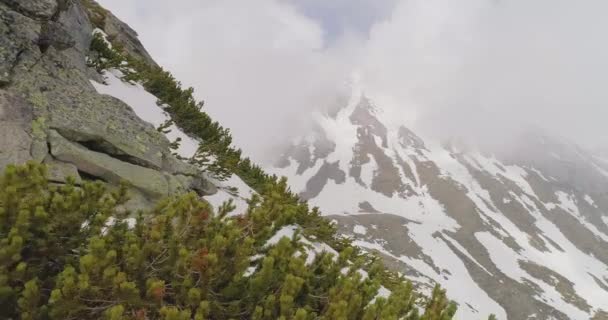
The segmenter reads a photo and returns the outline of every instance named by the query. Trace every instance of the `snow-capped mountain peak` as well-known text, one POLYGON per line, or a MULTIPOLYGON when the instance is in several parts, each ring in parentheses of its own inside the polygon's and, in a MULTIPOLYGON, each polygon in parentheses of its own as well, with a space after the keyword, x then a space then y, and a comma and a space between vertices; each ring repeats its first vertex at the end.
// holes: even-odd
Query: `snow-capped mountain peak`
POLYGON ((422 288, 431 288, 432 283, 439 282, 460 306, 457 317, 463 319, 481 319, 493 312, 500 319, 603 319, 608 308, 608 198, 604 191, 608 183, 608 163, 577 146, 536 132, 527 134, 507 152, 489 152, 462 141, 443 142, 419 135, 407 127, 407 121, 376 104, 358 88, 351 101, 334 115, 317 116, 317 128, 308 137, 291 146, 273 169, 274 173, 288 177, 293 189, 337 222, 343 234, 350 236, 359 247, 379 253, 389 265, 413 279, 422 288))

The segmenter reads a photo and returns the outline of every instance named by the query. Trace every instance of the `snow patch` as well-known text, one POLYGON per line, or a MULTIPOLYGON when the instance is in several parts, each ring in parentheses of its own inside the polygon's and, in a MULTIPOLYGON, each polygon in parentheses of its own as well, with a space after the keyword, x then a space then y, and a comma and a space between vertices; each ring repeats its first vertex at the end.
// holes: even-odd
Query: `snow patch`
POLYGON ((255 272, 257 268, 253 266, 251 266, 247 268, 243 275, 245 277, 249 277, 255 272))
POLYGON ((289 184, 293 191, 297 193, 305 191, 307 183, 319 170, 325 161, 319 160, 316 161, 312 168, 308 169, 299 175, 297 171, 299 166, 298 162, 291 158, 289 158, 290 165, 284 168, 272 168, 269 170, 278 176, 284 176, 289 177, 289 184))
POLYGON ((602 216, 601 218, 604 223, 608 226, 608 216, 602 216))
POLYGON ((218 191, 216 194, 209 196, 205 196, 204 199, 210 203, 216 209, 224 203, 230 200, 232 200, 235 206, 235 210, 228 215, 231 216, 244 214, 248 208, 248 201, 256 192, 246 184, 237 176, 233 174, 225 182, 210 178, 211 182, 218 187, 218 191))
POLYGON ((594 168, 601 174, 606 177, 608 177, 608 171, 597 165, 598 164, 593 163, 594 168))
POLYGON ((325 243, 321 242, 312 242, 307 239, 303 237, 299 240, 304 244, 305 250, 306 255, 307 253, 307 258, 305 262, 306 265, 310 265, 315 261, 317 254, 328 253, 333 255, 333 259, 335 262, 338 256, 338 252, 325 243))
POLYGON ((353 229, 353 233, 357 234, 364 235, 367 233, 367 228, 361 225, 355 225, 353 229))
MULTIPOLYGON (((327 253, 332 254, 335 261, 339 255, 337 251, 325 243, 321 242, 313 242, 303 236, 299 237, 299 242, 304 246, 304 252, 307 256, 305 263, 307 265, 311 265, 319 254, 323 253, 327 253)), ((286 237, 289 239, 293 239, 296 232, 300 227, 293 225, 287 225, 278 230, 265 244, 264 247, 269 247, 277 244, 282 238, 286 237)), ((297 253, 297 255, 301 255, 301 253, 297 253)))
POLYGON ((469 164, 477 168, 478 170, 487 172, 496 177, 503 177, 513 182, 526 194, 536 197, 535 193, 526 179, 528 175, 527 171, 523 168, 515 165, 502 165, 496 158, 483 156, 478 152, 471 152, 465 157, 469 160, 469 164))
MULTIPOLYGON (((109 95, 118 99, 129 105, 138 117, 157 128, 170 120, 170 116, 158 104, 158 98, 146 91, 141 84, 122 81, 123 74, 118 70, 114 70, 105 71, 103 75, 107 84, 101 84, 91 80, 92 85, 94 86, 98 93, 109 95)), ((191 138, 174 125, 168 128, 171 130, 166 136, 168 140, 172 142, 181 137, 180 146, 176 151, 180 156, 189 159, 195 154, 198 149, 199 143, 196 139, 191 138)))
POLYGON ((377 298, 383 298, 387 299, 390 297, 391 293, 392 292, 383 286, 380 286, 379 291, 378 289, 378 293, 376 297, 377 298))
POLYGON ((532 277, 520 267, 519 262, 528 260, 526 258, 518 254, 508 247, 501 241, 488 232, 480 232, 475 234, 476 238, 485 246, 494 264, 507 276, 522 283, 524 279, 536 284, 543 291, 536 295, 535 298, 546 303, 554 308, 563 312, 571 319, 590 319, 590 314, 566 302, 560 293, 552 286, 539 279, 532 277))
POLYGON ((598 208, 597 207, 597 206, 592 198, 587 193, 584 197, 584 199, 590 206, 598 208))
POLYGON ((360 174, 361 180, 367 187, 371 187, 372 185, 373 179, 378 168, 378 166, 376 162, 374 157, 372 155, 369 162, 362 165, 361 168, 361 172, 360 174))
POLYGON ((108 36, 102 29, 96 28, 95 28, 92 33, 94 35, 98 34, 102 37, 101 38, 109 49, 111 49, 113 48, 112 43, 108 40, 108 36))
POLYGON ((289 239, 293 239, 295 232, 299 229, 298 226, 294 225, 287 225, 278 230, 265 244, 264 247, 267 247, 275 245, 283 238, 286 237, 289 239))
MULTIPOLYGON (((126 223, 128 228, 132 229, 136 226, 137 220, 134 218, 127 218, 120 220, 119 220, 114 217, 109 217, 106 222, 104 226, 101 230, 101 234, 103 235, 107 234, 108 229, 112 227, 118 222, 126 223)), ((88 221, 85 221, 82 226, 83 228, 87 226, 88 226, 88 221)))
POLYGON ((444 237, 448 242, 454 246, 463 254, 483 270, 490 275, 493 276, 493 274, 489 271, 474 258, 462 245, 452 238, 446 235, 444 235, 444 237))
MULTIPOLYGON (((558 204, 561 208, 570 213, 586 228, 597 237, 598 237, 607 242, 608 242, 608 235, 601 231, 594 225, 588 222, 587 220, 581 213, 576 202, 574 195, 570 195, 561 191, 555 193, 560 203, 558 204)), ((591 204, 593 201, 591 198, 591 204)))

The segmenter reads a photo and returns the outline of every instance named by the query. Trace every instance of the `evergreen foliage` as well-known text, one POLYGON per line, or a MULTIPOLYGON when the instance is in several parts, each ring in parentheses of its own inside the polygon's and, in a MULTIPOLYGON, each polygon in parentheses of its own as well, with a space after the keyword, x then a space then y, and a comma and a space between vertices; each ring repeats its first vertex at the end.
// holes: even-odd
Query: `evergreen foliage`
MULTIPOLYGON (((235 173, 261 196, 253 198, 246 216, 236 219, 239 224, 247 223, 246 233, 253 236, 254 244, 259 246, 261 239, 265 239, 282 226, 293 223, 301 226, 303 235, 326 243, 346 256, 353 270, 357 268, 368 270, 374 269, 374 286, 361 287, 361 279, 355 281, 353 272, 349 273, 349 279, 339 283, 344 289, 323 287, 323 292, 315 293, 316 300, 326 301, 340 299, 340 303, 324 309, 321 302, 310 305, 314 300, 295 299, 294 295, 307 287, 308 278, 294 270, 286 280, 289 284, 290 293, 283 295, 258 296, 257 290, 269 287, 265 281, 262 287, 252 283, 256 304, 254 309, 245 311, 255 319, 302 319, 317 318, 323 311, 328 313, 320 319, 393 319, 394 314, 406 315, 411 319, 418 319, 414 302, 424 298, 415 296, 406 280, 382 267, 377 257, 364 254, 352 247, 349 240, 336 236, 336 228, 322 217, 317 208, 311 208, 288 188, 286 180, 266 173, 248 158, 241 158, 241 151, 231 146, 232 139, 229 130, 223 128, 203 111, 203 103, 195 100, 192 88, 183 89, 170 73, 159 67, 151 66, 120 51, 120 44, 113 44, 114 49, 109 49, 101 35, 97 33, 90 48, 97 54, 89 63, 99 71, 111 68, 120 69, 124 75, 124 80, 138 82, 159 99, 158 104, 170 115, 173 122, 187 134, 201 142, 195 158, 189 160, 222 179, 235 173), (387 300, 380 298, 370 305, 371 294, 380 283, 393 291, 393 296, 387 300), (294 309, 290 307, 296 303, 304 303, 307 307, 294 309), (277 303, 283 307, 276 310, 277 303)), ((455 311, 455 305, 446 300, 444 291, 436 289, 428 305, 426 319, 450 319, 455 311)), ((274 259, 268 262, 264 259, 260 272, 266 274, 267 280, 279 280, 269 271, 279 260, 274 259)), ((318 279, 330 276, 338 278, 340 269, 325 267, 313 275, 318 279)), ((180 320, 179 309, 168 309, 164 312, 180 320)), ((203 319, 213 304, 205 304, 205 311, 198 317, 203 319)), ((321 281, 316 285, 325 286, 333 282, 321 281)), ((112 312, 118 313, 123 309, 118 308, 112 312)), ((169 124, 158 129, 166 130, 169 124)), ((284 252, 294 251, 293 247, 284 252)), ((285 265, 296 263, 289 261, 285 265)))
MULTIPOLYGON (((200 141, 199 150, 191 161, 220 179, 226 178, 233 174, 237 175, 249 186, 260 194, 266 196, 270 195, 270 189, 274 190, 273 196, 281 197, 296 208, 299 223, 309 234, 313 234, 338 249, 343 248, 348 241, 335 238, 336 230, 327 220, 323 219, 316 208, 311 210, 305 202, 300 200, 298 196, 290 191, 285 180, 281 179, 275 175, 269 175, 256 165, 248 158, 241 158, 241 150, 231 147, 232 138, 228 129, 221 127, 218 122, 213 121, 202 109, 204 103, 196 101, 193 95, 193 88, 182 89, 181 84, 168 72, 157 66, 149 66, 144 62, 118 51, 119 43, 113 44, 114 49, 110 49, 100 33, 94 36, 90 50, 96 53, 95 58, 90 60, 90 65, 101 71, 112 68, 119 69, 125 76, 123 80, 141 82, 146 90, 154 95, 159 99, 158 104, 171 116, 172 122, 188 135, 200 141)), ((159 130, 165 130, 167 126, 163 125, 159 130)))
POLYGON ((88 63, 90 67, 94 67, 96 71, 101 73, 104 69, 105 70, 112 68, 118 68, 126 58, 119 52, 109 47, 101 33, 96 32, 93 36, 90 46, 90 50, 95 53, 95 57, 89 59, 88 63))
POLYGON ((233 207, 229 202, 216 212, 193 193, 161 201, 151 212, 140 212, 134 226, 130 227, 125 218, 129 213, 120 208, 127 198, 124 187, 111 192, 98 182, 76 187, 72 181, 62 186, 49 185, 45 176, 46 170, 43 165, 30 163, 24 166, 9 166, 0 181, 0 308, 2 317, 10 319, 155 319, 176 320, 197 319, 412 319, 439 320, 450 319, 454 309, 447 302, 443 291, 436 288, 421 318, 416 307, 417 296, 408 282, 402 281, 392 288, 392 294, 389 298, 376 297, 383 268, 375 262, 369 269, 369 277, 363 278, 359 271, 362 263, 354 258, 352 248, 344 249, 337 258, 329 254, 318 254, 310 265, 306 265, 306 254, 300 241, 284 237, 276 245, 266 246, 274 224, 290 224, 296 220, 296 211, 280 197, 255 197, 245 215, 233 217, 227 215, 233 207))

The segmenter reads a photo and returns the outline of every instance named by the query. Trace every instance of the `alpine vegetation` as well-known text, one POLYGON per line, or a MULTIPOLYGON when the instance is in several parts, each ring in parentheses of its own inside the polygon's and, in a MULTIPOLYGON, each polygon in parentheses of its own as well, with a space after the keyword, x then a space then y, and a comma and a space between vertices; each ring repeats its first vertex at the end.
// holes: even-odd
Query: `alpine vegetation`
POLYGON ((0 1, 0 28, 3 53, 10 58, 0 60, 0 67, 6 69, 0 93, 0 133, 11 138, 0 140, 0 222, 0 318, 7 319, 327 319, 452 319, 457 306, 447 298, 445 291, 438 286, 428 295, 419 294, 405 277, 384 267, 380 258, 357 249, 348 238, 337 235, 337 227, 290 190, 286 179, 266 173, 232 146, 231 132, 205 114, 203 103, 194 100, 192 88, 184 89, 173 76, 157 65, 136 38, 136 32, 93 1, 32 0, 28 1, 0 1))

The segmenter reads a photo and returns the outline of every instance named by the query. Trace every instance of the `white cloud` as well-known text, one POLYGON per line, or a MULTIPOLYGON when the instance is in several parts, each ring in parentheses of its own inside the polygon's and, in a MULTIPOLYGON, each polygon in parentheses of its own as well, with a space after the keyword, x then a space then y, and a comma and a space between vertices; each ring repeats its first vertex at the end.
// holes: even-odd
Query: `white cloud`
POLYGON ((608 143, 604 122, 608 115, 608 91, 603 88, 608 81, 608 48, 600 34, 608 25, 602 14, 608 9, 608 3, 604 1, 569 1, 565 0, 509 1, 483 0, 452 1, 444 0, 400 1, 391 19, 374 26, 365 56, 364 77, 375 90, 400 99, 405 107, 411 102, 419 116, 419 126, 446 135, 482 136, 493 140, 506 138, 528 125, 535 125, 585 144, 608 143))
POLYGON ((137 11, 137 1, 126 3, 121 0, 104 0, 103 4, 110 8, 116 8, 116 13, 140 32, 142 40, 158 62, 173 72, 177 79, 188 85, 194 86, 198 97, 206 101, 206 110, 223 125, 231 128, 236 144, 260 160, 274 144, 281 142, 298 128, 306 125, 311 110, 324 105, 336 94, 337 88, 343 84, 350 68, 349 57, 338 54, 336 46, 326 47, 322 30, 317 22, 298 12, 294 6, 284 1, 190 0, 168 2, 159 0, 145 1, 148 6, 145 11, 137 11))
POLYGON ((350 13, 342 0, 335 6, 325 6, 317 0, 302 2, 287 0, 240 1, 236 0, 185 0, 168 2, 160 0, 101 0, 103 4, 134 27, 155 58, 186 84, 194 86, 199 97, 207 102, 206 107, 210 114, 232 130, 236 143, 259 160, 269 148, 302 127, 313 110, 325 108, 353 70, 358 70, 369 92, 392 102, 404 111, 402 117, 417 114, 417 127, 445 136, 482 136, 491 140, 504 139, 530 123, 587 145, 608 142, 608 133, 603 127, 608 114, 608 90, 603 89, 608 80, 608 45, 604 44, 602 31, 608 29, 608 21, 603 16, 608 6, 606 1, 525 0, 431 0, 373 1, 378 6, 361 1, 352 2, 351 10, 366 9, 373 13, 361 16, 350 13), (333 15, 338 23, 343 12, 349 23, 372 24, 369 19, 378 19, 369 32, 345 32, 341 38, 328 40, 327 27, 333 15))

